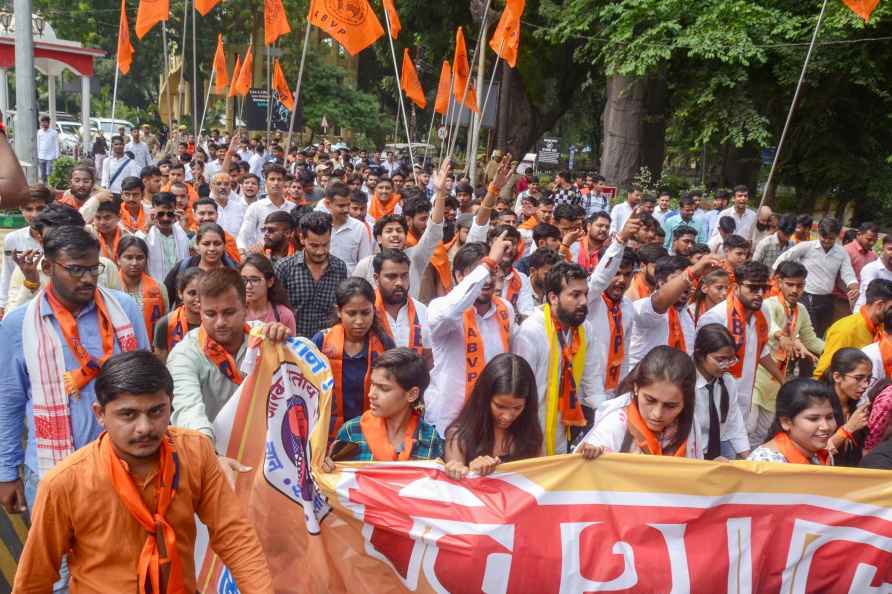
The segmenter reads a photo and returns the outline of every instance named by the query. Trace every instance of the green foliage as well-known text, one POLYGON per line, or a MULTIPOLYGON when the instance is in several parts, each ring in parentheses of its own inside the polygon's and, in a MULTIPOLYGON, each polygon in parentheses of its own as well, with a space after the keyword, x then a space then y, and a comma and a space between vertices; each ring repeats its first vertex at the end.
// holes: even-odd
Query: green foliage
POLYGON ((72 170, 76 164, 75 159, 69 156, 63 155, 58 158, 54 163, 52 172, 48 177, 47 182, 50 187, 59 190, 67 190, 69 187, 69 182, 72 170))

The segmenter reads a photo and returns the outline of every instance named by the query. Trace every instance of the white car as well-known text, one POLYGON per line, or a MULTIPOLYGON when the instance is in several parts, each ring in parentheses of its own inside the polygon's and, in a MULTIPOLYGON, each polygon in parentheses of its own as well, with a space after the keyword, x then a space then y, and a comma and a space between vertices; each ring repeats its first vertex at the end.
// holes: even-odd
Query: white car
POLYGON ((97 129, 101 129, 106 138, 110 140, 110 138, 118 133, 118 128, 123 126, 126 134, 129 134, 134 125, 130 122, 122 119, 100 118, 93 117, 91 120, 92 127, 96 127, 97 129))

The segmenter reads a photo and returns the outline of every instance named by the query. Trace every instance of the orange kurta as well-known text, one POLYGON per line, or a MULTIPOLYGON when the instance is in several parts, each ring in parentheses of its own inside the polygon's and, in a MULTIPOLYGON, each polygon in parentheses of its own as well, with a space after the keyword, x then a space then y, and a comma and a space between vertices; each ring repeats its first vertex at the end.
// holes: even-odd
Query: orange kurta
MULTIPOLYGON (((124 506, 112 485, 107 462, 100 453, 99 440, 95 440, 57 465, 40 483, 27 542, 16 572, 15 593, 49 592, 58 576, 58 568, 64 554, 68 554, 71 593, 137 592, 137 560, 146 541, 146 532, 124 506)), ((179 461, 179 486, 165 518, 174 528, 187 592, 196 592, 194 552, 196 534, 195 513, 208 526, 213 547, 236 578, 241 593, 273 594, 272 582, 267 563, 256 534, 243 512, 243 506, 227 483, 218 464, 211 440, 196 431, 170 427, 179 461)), ((142 499, 150 509, 155 510, 156 490, 155 471, 143 479, 134 478, 142 499)))

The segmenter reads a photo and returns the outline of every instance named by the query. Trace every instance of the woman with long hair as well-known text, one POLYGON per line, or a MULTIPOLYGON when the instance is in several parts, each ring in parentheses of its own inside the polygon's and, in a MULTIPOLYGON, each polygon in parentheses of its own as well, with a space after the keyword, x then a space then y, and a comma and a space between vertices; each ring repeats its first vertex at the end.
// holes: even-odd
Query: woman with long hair
POLYGON ((864 396, 874 383, 873 372, 873 365, 870 359, 862 350, 853 348, 842 348, 834 353, 830 365, 821 378, 822 382, 830 388, 836 396, 833 403, 838 428, 827 446, 834 455, 834 464, 838 466, 857 466, 863 453, 863 447, 868 434, 867 428, 870 412, 869 399, 864 396))
POLYGON ((716 269, 705 275, 701 280, 699 284, 692 293, 690 299, 689 310, 696 323, 702 315, 704 313, 727 298, 729 287, 729 276, 728 272, 722 269, 716 269))
POLYGON ((728 459, 738 458, 745 459, 751 452, 743 412, 738 403, 736 381, 729 371, 737 362, 736 346, 733 338, 725 326, 718 324, 707 324, 698 330, 694 346, 693 358, 697 371, 695 417, 700 433, 706 441, 704 458, 710 460, 720 457, 728 459))
POLYGON ((462 410, 446 431, 445 471, 452 478, 460 481, 469 471, 484 475, 492 473, 497 465, 504 462, 535 457, 542 453, 543 436, 538 417, 538 395, 534 373, 526 360, 512 353, 503 353, 493 358, 484 368, 462 410))
POLYGON ((598 458, 603 451, 671 456, 704 459, 704 446, 695 417, 697 370, 691 358, 686 353, 662 344, 652 349, 620 384, 616 392, 622 396, 607 401, 598 408, 594 425, 575 451, 590 459, 598 458))
POLYGON ((336 409, 333 433, 346 421, 359 416, 369 408, 368 398, 372 367, 378 355, 396 346, 380 325, 375 312, 375 291, 367 280, 356 277, 349 277, 340 283, 335 292, 336 307, 331 326, 317 333, 312 340, 329 360, 333 374, 336 409))
MULTIPOLYGON (((218 224, 209 222, 201 224, 196 234, 196 248, 198 255, 185 258, 179 262, 168 274, 164 281, 169 295, 176 295, 177 279, 180 273, 191 267, 197 267, 203 271, 208 272, 217 268, 226 267, 238 270, 238 264, 226 253, 225 242, 225 231, 218 224)), ((174 304, 179 305, 179 300, 174 304)))
POLYGON ((833 456, 828 450, 829 441, 836 431, 837 425, 835 409, 838 403, 832 389, 824 383, 812 379, 796 378, 781 387, 777 397, 775 418, 770 431, 771 439, 753 450, 747 460, 820 465, 833 465, 833 456))
POLYGON ((241 266, 240 271, 246 290, 247 321, 280 322, 289 328, 292 335, 296 334, 296 321, 293 313, 288 304, 284 288, 275 275, 273 266, 269 259, 260 254, 252 254, 247 256, 241 266))
POLYGON ((166 361, 168 353, 192 330, 198 327, 201 322, 201 317, 199 293, 199 284, 204 272, 196 266, 183 271, 177 278, 177 301, 181 304, 157 321, 155 328, 153 344, 155 354, 163 361, 166 361))
POLYGON ((167 313, 169 305, 166 288, 155 281, 146 271, 148 266, 149 248, 144 240, 136 236, 130 235, 121 238, 117 246, 116 261, 118 267, 122 288, 136 303, 143 311, 145 325, 149 341, 153 340, 156 322, 167 313))

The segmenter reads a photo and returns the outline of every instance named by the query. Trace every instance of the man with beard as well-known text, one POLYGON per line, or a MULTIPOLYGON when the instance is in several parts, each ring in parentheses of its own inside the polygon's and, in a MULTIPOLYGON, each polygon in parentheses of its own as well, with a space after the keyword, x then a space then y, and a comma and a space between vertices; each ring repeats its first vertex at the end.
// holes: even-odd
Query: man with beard
POLYGON ((589 322, 587 272, 578 264, 562 262, 553 267, 546 277, 546 303, 542 308, 538 308, 523 322, 512 342, 512 352, 525 359, 534 371, 539 398, 539 420, 545 436, 545 454, 550 455, 568 453, 567 430, 582 431, 588 423, 582 405, 596 390, 597 359, 599 355, 596 336, 589 322))
MULTIPOLYGON (((780 385, 786 380, 771 355, 768 344, 769 336, 783 329, 773 326, 770 311, 762 306, 769 289, 770 270, 764 265, 756 262, 748 262, 736 269, 735 274, 737 281, 735 288, 730 292, 726 300, 716 305, 702 316, 697 324, 699 328, 711 323, 717 323, 728 328, 737 346, 736 361, 728 370, 736 380, 737 400, 744 418, 749 419, 757 366, 761 364, 780 385)), ((760 444, 750 443, 754 447, 760 444)))
MULTIPOLYGON (((266 219, 272 212, 281 211, 289 213, 298 205, 286 199, 284 186, 287 173, 282 166, 272 164, 267 166, 264 173, 267 196, 247 206, 237 238, 237 244, 240 251, 245 252, 249 251, 262 241, 262 228, 265 224, 266 219)), ((250 176, 246 178, 246 183, 254 178, 250 176)))
POLYGON ((691 257, 697 236, 697 230, 692 227, 685 225, 680 225, 673 230, 672 235, 672 243, 669 251, 670 255, 687 257, 691 257))
POLYGON ((564 260, 557 251, 547 248, 538 249, 538 250, 526 258, 528 266, 533 302, 536 307, 542 306, 546 303, 547 299, 545 280, 552 267, 564 260))
POLYGON ((80 165, 74 167, 71 171, 69 181, 69 188, 63 195, 59 202, 80 210, 90 197, 92 193, 95 181, 93 171, 88 167, 80 165))
POLYGON ((575 262, 590 274, 594 269, 603 253, 609 236, 611 220, 609 215, 603 211, 598 211, 589 217, 586 234, 577 242, 571 245, 570 249, 571 255, 571 261, 575 262))
POLYGON ((148 274, 159 283, 163 283, 167 275, 176 265, 179 261, 189 256, 190 239, 177 221, 176 208, 176 198, 170 192, 160 192, 153 197, 153 222, 145 238, 149 251, 147 270, 148 274))
MULTIPOLYGON (((791 364, 798 360, 809 363, 810 370, 824 349, 824 342, 816 334, 807 310, 800 300, 804 292, 807 269, 799 262, 787 262, 779 266, 775 274, 780 293, 765 299, 763 309, 768 312, 770 325, 777 329, 769 338, 768 349, 785 378, 790 375, 791 364)), ((769 438, 769 428, 775 416, 777 394, 781 386, 763 366, 757 369, 751 412, 746 421, 751 444, 760 444, 769 438)))
POLYGON ((264 254, 273 264, 282 258, 294 255, 295 249, 293 240, 294 220, 289 212, 281 211, 274 211, 267 216, 262 229, 263 234, 262 246, 255 246, 255 248, 261 247, 264 254))
POLYGON ((520 243, 520 235, 516 228, 505 225, 498 225, 489 229, 487 240, 489 245, 503 237, 507 244, 501 260, 498 262, 503 280, 500 295, 512 305, 518 318, 518 323, 531 314, 535 306, 532 297, 532 289, 529 277, 515 269, 514 265, 518 255, 517 251, 520 243))
POLYGON ((680 256, 669 256, 661 258, 656 262, 654 275, 656 291, 646 297, 639 299, 633 303, 634 317, 629 356, 629 369, 634 368, 655 346, 666 345, 692 355, 696 330, 696 326, 687 306, 690 293, 693 287, 705 273, 721 265, 719 259, 712 255, 705 255, 693 266, 687 258, 680 256))
POLYGON ((230 177, 228 173, 222 171, 215 174, 211 180, 211 196, 217 205, 218 224, 230 235, 237 236, 245 216, 246 206, 236 194, 230 189, 230 177))
POLYGON ((641 246, 637 252, 639 260, 639 268, 628 288, 625 295, 630 301, 634 302, 641 298, 649 296, 656 288, 655 270, 656 262, 668 255, 668 252, 660 245, 651 244, 641 246))
POLYGON ((407 241, 407 246, 411 247, 416 245, 425 231, 430 217, 431 203, 428 199, 422 196, 416 196, 407 200, 402 213, 406 220, 408 226, 407 241))
POLYGON ((424 420, 436 426, 441 436, 457 416, 486 364, 497 355, 510 350, 510 339, 516 327, 513 306, 496 295, 500 287, 501 271, 498 265, 509 243, 504 237, 493 241, 488 253, 484 243, 467 243, 458 250, 453 261, 453 273, 454 287, 444 296, 431 301, 428 310, 434 365, 424 420))
POLYGON ((427 309, 425 305, 409 296, 410 282, 410 269, 411 261, 403 250, 384 249, 373 258, 374 278, 377 286, 375 307, 378 322, 393 340, 396 346, 410 348, 430 362, 430 338, 427 309))

